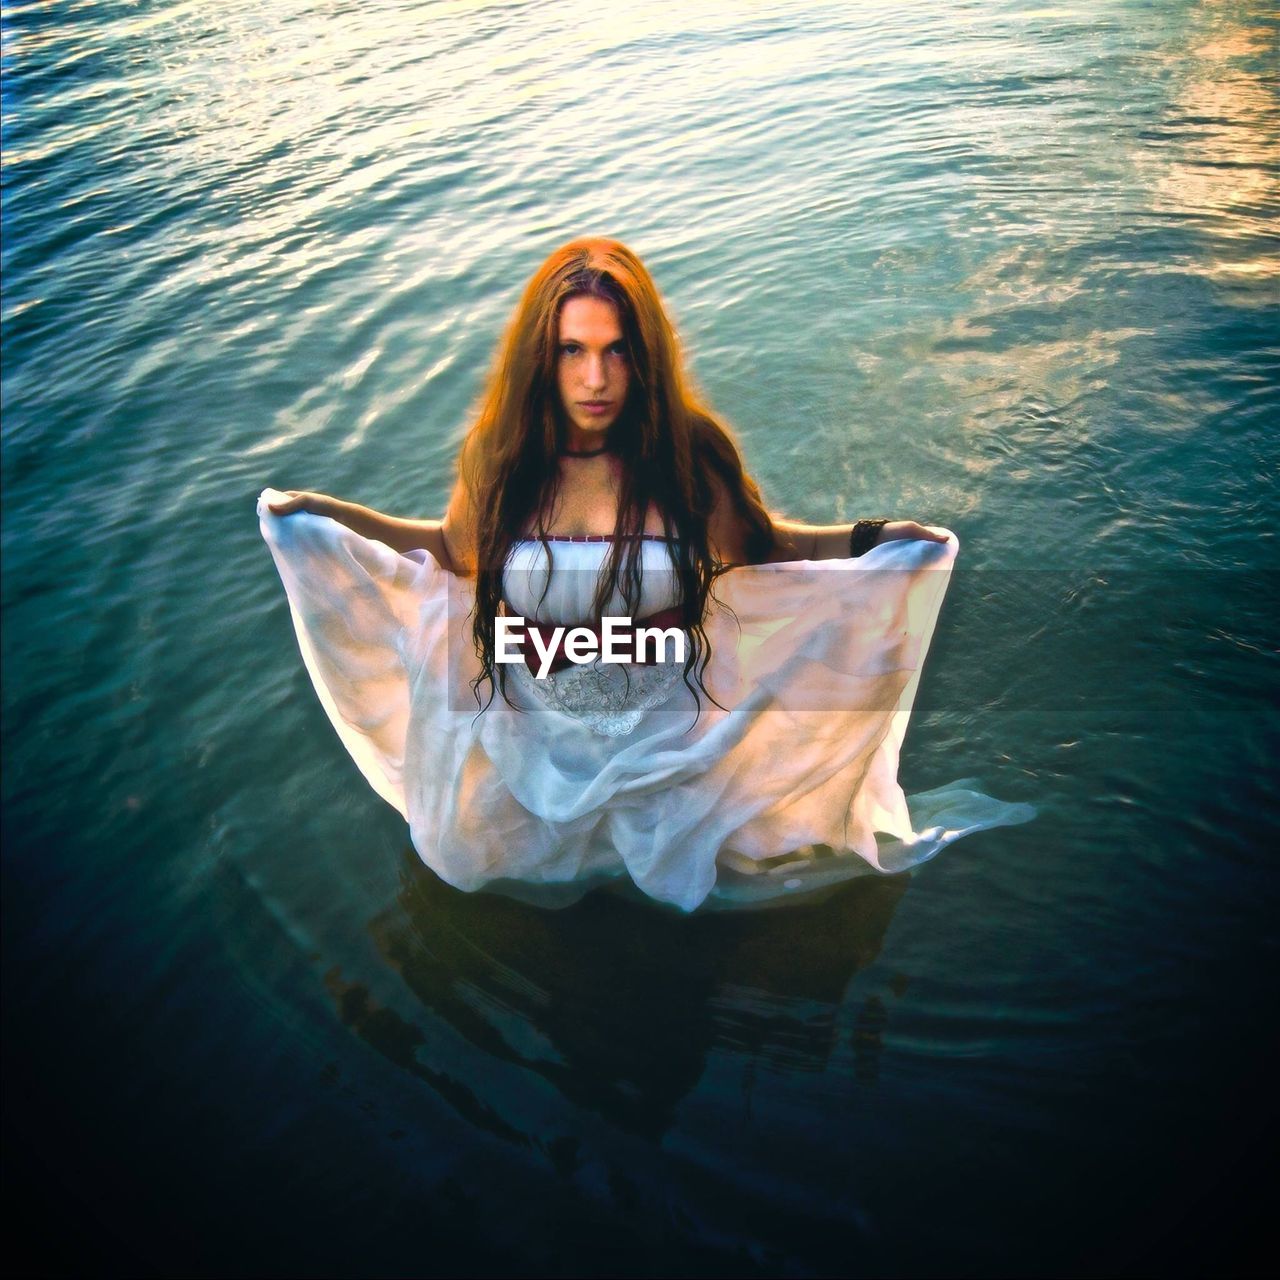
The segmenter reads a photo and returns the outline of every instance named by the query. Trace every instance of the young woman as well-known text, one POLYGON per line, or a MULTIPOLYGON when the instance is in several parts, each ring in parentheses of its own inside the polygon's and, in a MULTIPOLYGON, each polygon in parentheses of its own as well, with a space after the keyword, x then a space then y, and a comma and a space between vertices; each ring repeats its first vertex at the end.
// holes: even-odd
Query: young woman
POLYGON ((266 491, 260 504, 261 524, 289 593, 302 652, 330 718, 374 787, 408 817, 418 852, 442 877, 465 889, 496 881, 585 886, 624 873, 647 894, 683 906, 814 889, 869 869, 892 870, 924 860, 956 834, 957 801, 969 828, 1025 817, 971 792, 949 794, 947 831, 917 834, 896 781, 896 753, 947 575, 957 545, 952 534, 903 519, 814 527, 770 516, 731 436, 688 387, 671 322, 641 260, 617 241, 584 238, 555 251, 526 286, 459 458, 458 479, 442 522, 399 519, 317 493, 266 491), (680 660, 607 662, 600 630, 611 616, 687 639, 680 660), (594 632, 573 650, 573 627, 594 632))

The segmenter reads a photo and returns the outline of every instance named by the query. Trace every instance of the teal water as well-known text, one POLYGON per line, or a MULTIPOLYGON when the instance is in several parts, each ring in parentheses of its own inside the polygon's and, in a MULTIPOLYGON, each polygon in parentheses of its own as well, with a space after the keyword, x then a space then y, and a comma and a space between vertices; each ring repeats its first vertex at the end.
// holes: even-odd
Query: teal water
POLYGON ((1276 426, 1280 407, 1276 14, 1264 3, 707 3, 693 6, 421 3, 84 3, 3 5, 3 765, 6 1198, 49 1267, 127 1274, 1187 1274, 1244 1265, 1270 1199, 1276 975, 1276 426), (586 230, 619 236, 645 257, 671 305, 700 384, 739 435, 772 506, 813 521, 889 512, 951 526, 963 547, 903 755, 908 792, 971 776, 998 797, 1037 805, 1036 822, 963 840, 913 877, 855 884, 827 903, 751 917, 686 918, 598 895, 560 913, 452 891, 420 867, 400 818, 362 783, 311 693, 252 506, 262 486, 319 489, 403 515, 439 514, 468 408, 523 280, 553 246, 586 230))

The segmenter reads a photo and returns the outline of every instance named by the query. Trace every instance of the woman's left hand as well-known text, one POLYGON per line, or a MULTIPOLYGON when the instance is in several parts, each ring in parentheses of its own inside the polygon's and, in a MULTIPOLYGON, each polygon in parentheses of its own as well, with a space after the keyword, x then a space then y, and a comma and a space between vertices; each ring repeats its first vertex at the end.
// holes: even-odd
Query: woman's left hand
POLYGON ((327 495, 309 491, 301 491, 288 490, 282 492, 282 496, 267 503, 268 508, 273 514, 281 516, 301 511, 333 517, 337 501, 327 495))
POLYGON ((935 542, 946 542, 945 535, 911 520, 887 522, 881 529, 875 545, 880 545, 886 542, 897 540, 925 540, 935 542))

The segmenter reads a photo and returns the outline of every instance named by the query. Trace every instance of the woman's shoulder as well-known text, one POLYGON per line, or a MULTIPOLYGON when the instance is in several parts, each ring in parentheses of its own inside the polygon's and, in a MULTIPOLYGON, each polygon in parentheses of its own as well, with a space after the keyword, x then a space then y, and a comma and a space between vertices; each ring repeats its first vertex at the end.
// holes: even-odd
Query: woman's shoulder
POLYGON ((709 414, 697 412, 692 415, 690 434, 694 464, 701 469, 709 469, 714 472, 721 472, 732 467, 735 462, 741 465, 741 456, 737 445, 728 429, 709 414))

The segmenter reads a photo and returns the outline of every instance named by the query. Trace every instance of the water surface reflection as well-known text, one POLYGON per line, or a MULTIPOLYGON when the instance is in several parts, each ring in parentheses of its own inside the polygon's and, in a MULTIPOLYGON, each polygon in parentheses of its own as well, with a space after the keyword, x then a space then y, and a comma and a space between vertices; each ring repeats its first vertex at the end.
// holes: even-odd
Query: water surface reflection
MULTIPOLYGON (((565 1099, 630 1133, 658 1139, 670 1125, 677 1105, 702 1077, 709 1051, 724 1050, 789 1073, 820 1073, 828 1068, 844 1021, 840 1016, 849 981, 877 958, 896 907, 909 884, 907 876, 858 880, 823 902, 779 912, 677 916, 602 890, 555 912, 489 893, 465 894, 442 882, 409 851, 404 857, 400 902, 369 923, 377 948, 421 1003, 423 1018, 417 1023, 378 1003, 365 985, 331 969, 324 982, 344 1023, 385 1057, 424 1080, 474 1123, 515 1142, 523 1139, 462 1080, 428 1066, 436 1024, 449 1025, 482 1054, 517 1065, 552 1084, 565 1099)), ((874 996, 859 1016, 854 1041, 859 1078, 872 1081, 886 1015, 874 996)))

